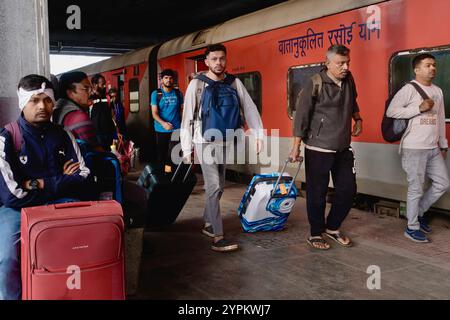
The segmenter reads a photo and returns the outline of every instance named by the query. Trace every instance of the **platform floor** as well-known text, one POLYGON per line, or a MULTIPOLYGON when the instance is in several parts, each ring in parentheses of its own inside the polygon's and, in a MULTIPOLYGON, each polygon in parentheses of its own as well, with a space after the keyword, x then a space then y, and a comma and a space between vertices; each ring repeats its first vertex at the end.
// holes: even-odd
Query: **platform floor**
POLYGON ((305 198, 299 198, 289 219, 286 231, 250 234, 243 233, 236 211, 245 189, 241 184, 227 183, 221 205, 226 236, 236 240, 240 246, 240 250, 232 253, 216 253, 210 249, 211 239, 201 234, 204 193, 201 185, 197 186, 175 224, 145 234, 144 247, 138 293, 131 299, 171 299, 204 300, 208 299, 239 300, 260 299, 265 300, 332 299, 450 299, 450 228, 444 225, 436 226, 430 236, 433 242, 426 244, 417 244, 404 237, 405 220, 352 209, 342 228, 353 240, 354 246, 346 249, 333 242, 329 251, 315 251, 308 246, 305 240, 309 234, 305 198), (374 265, 381 269, 381 289, 369 290, 367 284, 368 277, 367 268, 374 265))

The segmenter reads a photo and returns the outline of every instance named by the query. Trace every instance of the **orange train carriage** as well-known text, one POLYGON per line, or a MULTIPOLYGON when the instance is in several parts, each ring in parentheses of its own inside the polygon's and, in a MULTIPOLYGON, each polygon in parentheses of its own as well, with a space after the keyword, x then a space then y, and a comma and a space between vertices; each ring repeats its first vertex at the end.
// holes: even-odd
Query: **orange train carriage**
MULTIPOLYGON (((450 119, 450 24, 447 14, 450 10, 450 0, 395 0, 389 1, 355 0, 328 1, 324 0, 288 1, 207 29, 171 40, 159 45, 138 50, 79 69, 91 75, 101 71, 105 76, 109 85, 121 88, 121 96, 127 111, 127 126, 131 135, 147 156, 151 156, 153 145, 152 139, 153 127, 149 106, 150 94, 158 85, 158 72, 165 68, 176 69, 178 86, 184 92, 194 73, 205 70, 203 51, 207 45, 220 42, 226 45, 228 52, 228 72, 235 74, 242 80, 258 107, 270 141, 273 129, 279 129, 279 158, 281 162, 288 155, 291 144, 293 106, 297 92, 305 79, 321 68, 327 47, 338 42, 351 48, 351 70, 357 83, 358 101, 363 119, 363 135, 353 139, 352 145, 356 154, 358 193, 404 201, 406 197, 406 178, 401 166, 397 144, 386 143, 382 138, 380 127, 385 102, 390 92, 412 77, 411 59, 419 51, 430 51, 437 57, 438 71, 436 82, 445 92, 446 116, 450 119)), ((257 165, 232 166, 234 170, 250 174, 276 170, 280 163, 272 163, 272 167, 257 165)), ((450 193, 446 193, 434 206, 450 211, 450 193)))

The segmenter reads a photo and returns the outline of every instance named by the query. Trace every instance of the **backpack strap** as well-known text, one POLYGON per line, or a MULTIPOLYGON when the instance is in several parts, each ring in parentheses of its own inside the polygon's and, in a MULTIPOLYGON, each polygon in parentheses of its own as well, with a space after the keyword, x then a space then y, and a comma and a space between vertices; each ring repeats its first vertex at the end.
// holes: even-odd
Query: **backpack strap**
POLYGON ((206 76, 204 73, 202 73, 198 75, 197 74, 196 79, 197 79, 208 84, 208 85, 212 85, 216 82, 215 81, 206 76))
POLYGON ((232 86, 232 85, 234 82, 236 78, 236 76, 227 73, 226 76, 223 81, 224 83, 230 86, 232 86))
POLYGON ((15 121, 10 123, 6 124, 4 128, 9 132, 12 138, 14 146, 14 149, 17 154, 19 154, 21 150, 21 148, 23 141, 22 134, 19 125, 17 121, 15 121))
POLYGON ((313 83, 313 86, 312 97, 317 100, 318 96, 319 96, 322 89, 322 79, 319 73, 317 73, 310 77, 313 83))
POLYGON ((161 89, 159 87, 157 90, 156 88, 157 96, 157 106, 159 109, 159 105, 161 100, 163 96, 163 93, 161 89))
MULTIPOLYGON (((159 107, 160 102, 163 96, 163 94, 162 89, 158 88, 157 90, 156 88, 157 96, 157 107, 159 107)), ((179 103, 182 101, 181 91, 179 89, 175 88, 173 89, 175 93, 179 103)))
POLYGON ((414 87, 424 100, 430 99, 429 97, 423 89, 416 83, 412 81, 408 83, 410 84, 414 87))

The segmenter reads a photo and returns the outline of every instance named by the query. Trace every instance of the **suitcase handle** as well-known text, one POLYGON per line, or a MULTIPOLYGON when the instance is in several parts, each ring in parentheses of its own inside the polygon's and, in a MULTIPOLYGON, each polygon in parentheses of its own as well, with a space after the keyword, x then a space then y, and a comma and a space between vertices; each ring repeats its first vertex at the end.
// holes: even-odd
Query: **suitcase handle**
MULTIPOLYGON (((171 182, 172 184, 175 180, 183 163, 183 161, 181 161, 176 170, 173 176, 172 177, 171 182)), ((193 164, 193 162, 192 161, 182 181, 183 184, 186 180, 192 168, 193 164)))
MULTIPOLYGON (((287 165, 290 161, 289 157, 288 159, 286 159, 285 163, 280 173, 276 183, 274 189, 272 190, 271 197, 273 197, 279 185, 280 181, 287 166, 287 165)), ((295 183, 295 179, 296 179, 300 171, 303 160, 303 157, 300 156, 299 159, 299 164, 296 173, 292 179, 292 181, 289 189, 287 192, 288 196, 289 195, 291 190, 295 183)))
POLYGON ((93 204, 90 202, 68 202, 66 203, 56 204, 54 205, 55 209, 73 208, 78 207, 89 207, 93 204))

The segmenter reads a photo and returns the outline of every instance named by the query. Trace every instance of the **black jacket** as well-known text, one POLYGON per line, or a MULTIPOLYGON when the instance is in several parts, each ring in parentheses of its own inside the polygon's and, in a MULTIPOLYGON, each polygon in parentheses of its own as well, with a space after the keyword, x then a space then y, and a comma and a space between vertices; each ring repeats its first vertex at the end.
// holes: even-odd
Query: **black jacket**
POLYGON ((311 146, 337 151, 341 151, 349 147, 351 142, 352 120, 353 113, 359 112, 359 107, 356 100, 357 94, 353 78, 350 74, 342 81, 342 87, 340 87, 330 79, 324 69, 319 73, 322 79, 322 88, 317 98, 313 98, 313 84, 312 80, 308 81, 301 94, 299 108, 296 112, 294 123, 294 136, 301 137, 304 142, 311 146))
POLYGON ((116 131, 114 123, 112 119, 112 113, 110 107, 107 102, 98 102, 93 105, 90 116, 93 123, 96 129, 97 134, 105 135, 103 134, 113 135, 116 131))

